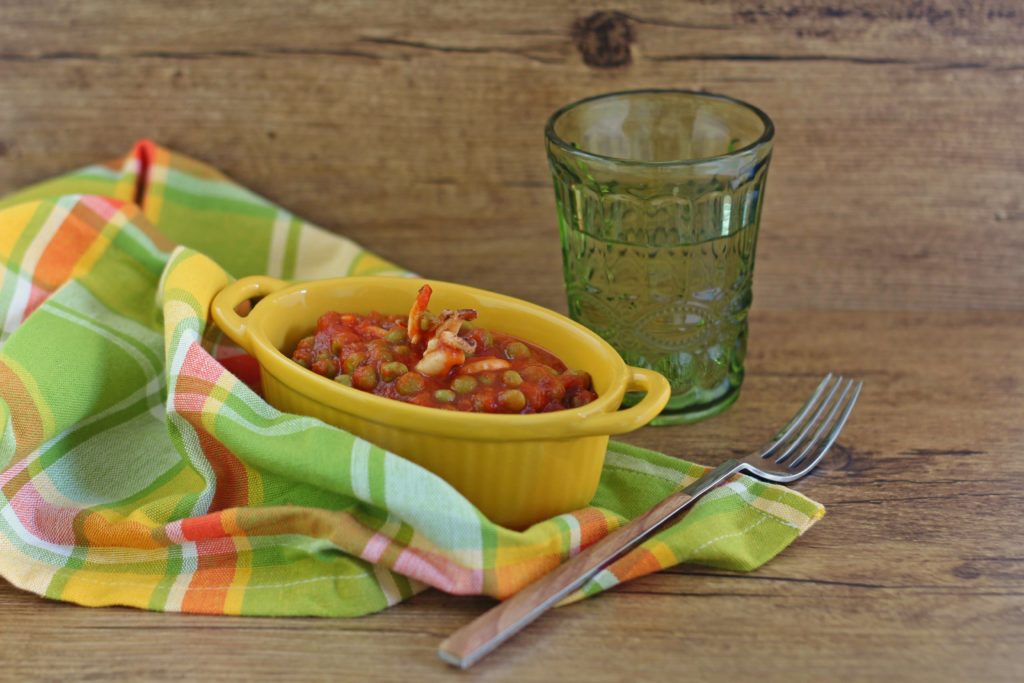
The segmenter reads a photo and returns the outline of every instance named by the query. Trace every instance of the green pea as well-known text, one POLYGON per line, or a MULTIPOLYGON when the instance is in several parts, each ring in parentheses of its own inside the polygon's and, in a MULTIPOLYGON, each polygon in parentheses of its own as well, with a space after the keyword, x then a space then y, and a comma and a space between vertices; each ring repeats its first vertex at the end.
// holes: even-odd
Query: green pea
POLYGON ((457 394, 467 394, 473 391, 477 385, 477 380, 472 376, 465 375, 457 377, 452 381, 451 387, 457 394))
POLYGON ((495 375, 491 373, 480 373, 478 376, 479 382, 484 385, 487 386, 493 385, 495 383, 496 379, 495 375))
POLYGON ((446 389, 437 389, 433 395, 436 400, 443 403, 450 403, 454 402, 456 395, 454 391, 446 389))
POLYGON ((408 372, 395 379, 395 387, 398 392, 403 395, 408 396, 418 393, 424 389, 425 385, 425 380, 421 375, 412 372, 408 372))
POLYGON ((404 363, 398 362, 388 362, 381 365, 381 375, 384 381, 389 382, 393 381, 402 375, 408 372, 408 368, 404 363))
POLYGON ((531 382, 538 382, 548 376, 547 373, 542 366, 536 365, 530 365, 520 370, 520 372, 522 377, 531 382))
POLYGON ((395 327, 388 331, 388 332, 385 336, 385 340, 393 344, 397 344, 407 340, 407 331, 400 327, 395 327))
POLYGON ((521 385, 523 381, 522 377, 516 370, 506 370, 502 376, 502 380, 505 385, 513 387, 517 387, 521 385))
POLYGON ((494 346, 494 339, 493 334, 489 331, 485 330, 481 333, 480 338, 484 348, 489 348, 494 346))
POLYGON ((532 355, 530 350, 524 343, 516 341, 509 344, 505 347, 505 356, 510 359, 527 358, 532 355))
POLYGON ((333 379, 338 383, 349 387, 353 386, 353 379, 351 375, 347 374, 339 374, 333 379))
POLYGON ((420 320, 419 328, 423 331, 427 331, 437 322, 437 318, 433 314, 428 311, 424 311, 420 320))
POLYGON ((391 356, 391 348, 389 344, 382 339, 375 339, 367 344, 367 352, 371 359, 385 361, 385 362, 393 360, 391 356))
POLYGON ((578 392, 573 394, 570 400, 572 407, 581 407, 591 402, 590 394, 587 392, 578 392))
POLYGON ((567 369, 562 375, 563 382, 568 386, 573 384, 578 385, 583 388, 589 388, 591 385, 591 377, 586 371, 574 369, 567 369))
POLYGON ((355 386, 366 391, 371 391, 378 385, 378 376, 376 371, 372 365, 364 365, 357 368, 353 375, 353 381, 355 386))
POLYGON ((408 345, 403 344, 392 347, 392 351, 395 356, 407 356, 411 354, 411 349, 408 345))
POLYGON ((318 371, 326 377, 331 377, 337 374, 338 370, 336 361, 332 358, 317 360, 318 371))
POLYGON ((346 374, 353 374, 356 369, 366 360, 366 354, 362 352, 354 352, 345 358, 342 364, 342 368, 346 374))
POLYGON ((498 405, 505 411, 514 412, 518 412, 524 409, 526 404, 526 398, 522 391, 514 389, 500 392, 497 396, 498 405))

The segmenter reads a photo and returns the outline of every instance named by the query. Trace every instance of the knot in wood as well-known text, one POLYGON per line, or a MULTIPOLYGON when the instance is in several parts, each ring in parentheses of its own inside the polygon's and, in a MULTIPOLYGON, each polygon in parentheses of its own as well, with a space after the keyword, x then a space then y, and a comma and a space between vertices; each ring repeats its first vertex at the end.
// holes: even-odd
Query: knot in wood
POLYGON ((625 66, 631 63, 631 45, 635 36, 632 24, 628 16, 620 12, 612 11, 599 11, 576 21, 573 27, 573 35, 576 46, 587 65, 600 68, 609 68, 625 66))

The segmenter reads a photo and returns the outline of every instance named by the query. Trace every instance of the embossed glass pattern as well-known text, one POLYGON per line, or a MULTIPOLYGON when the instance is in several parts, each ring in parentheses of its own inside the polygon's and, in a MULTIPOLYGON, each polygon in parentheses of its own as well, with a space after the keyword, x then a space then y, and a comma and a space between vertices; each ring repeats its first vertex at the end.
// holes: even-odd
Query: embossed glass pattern
POLYGON ((761 110, 729 98, 703 93, 658 90, 626 92, 599 96, 572 104, 553 114, 546 128, 547 153, 553 175, 570 315, 608 340, 629 363, 652 368, 665 375, 673 387, 673 397, 656 423, 690 422, 715 414, 736 400, 742 381, 757 234, 773 134, 773 124, 761 110))

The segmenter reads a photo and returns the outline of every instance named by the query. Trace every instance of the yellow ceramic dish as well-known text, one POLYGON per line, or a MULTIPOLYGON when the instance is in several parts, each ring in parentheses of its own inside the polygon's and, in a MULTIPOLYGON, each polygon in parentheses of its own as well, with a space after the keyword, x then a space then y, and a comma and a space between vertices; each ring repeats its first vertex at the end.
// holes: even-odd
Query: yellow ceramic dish
POLYGON ((412 461, 446 479, 494 522, 516 529, 587 505, 597 489, 609 435, 628 432, 643 426, 663 409, 671 392, 665 377, 649 370, 627 366, 614 349, 590 330, 548 309, 502 295, 450 283, 432 281, 431 309, 475 308, 479 313, 477 325, 515 335, 551 351, 569 366, 590 372, 598 399, 584 406, 545 414, 507 415, 444 411, 385 398, 341 385, 301 367, 289 357, 299 339, 313 331, 319 316, 328 311, 401 313, 408 310, 423 280, 382 277, 351 277, 291 284, 273 278, 257 276, 241 279, 222 290, 213 300, 212 315, 221 330, 258 360, 266 401, 282 411, 308 415, 347 430, 412 461), (647 395, 630 409, 617 410, 626 391, 643 391, 647 395), (235 312, 240 303, 263 296, 244 319, 235 312))

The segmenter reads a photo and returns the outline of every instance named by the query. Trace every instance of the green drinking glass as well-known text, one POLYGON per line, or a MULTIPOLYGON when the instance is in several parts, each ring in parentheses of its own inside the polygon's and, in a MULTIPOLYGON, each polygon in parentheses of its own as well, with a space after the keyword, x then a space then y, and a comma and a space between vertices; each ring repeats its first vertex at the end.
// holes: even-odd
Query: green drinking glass
POLYGON ((714 94, 674 90, 640 90, 599 95, 570 104, 553 114, 545 127, 546 147, 554 183, 570 316, 607 339, 628 363, 660 371, 672 384, 672 399, 654 424, 690 423, 721 412, 737 399, 743 379, 756 244, 774 128, 766 113, 744 102, 714 94))

